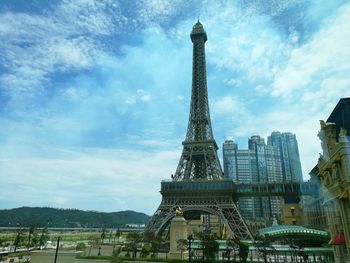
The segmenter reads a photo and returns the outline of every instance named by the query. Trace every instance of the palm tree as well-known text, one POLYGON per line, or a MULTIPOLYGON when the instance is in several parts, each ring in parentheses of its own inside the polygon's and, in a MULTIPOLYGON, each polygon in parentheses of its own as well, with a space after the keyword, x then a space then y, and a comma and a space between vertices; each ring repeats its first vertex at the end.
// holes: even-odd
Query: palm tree
POLYGON ((114 237, 114 241, 115 243, 115 239, 118 238, 118 243, 120 240, 121 233, 119 227, 115 233, 114 237))
POLYGON ((29 249, 31 244, 31 240, 32 236, 34 233, 36 229, 35 225, 31 225, 29 229, 28 239, 27 246, 27 252, 29 249))
POLYGON ((49 236, 47 227, 44 227, 42 230, 39 240, 39 245, 40 249, 42 248, 49 239, 49 236))
POLYGON ((101 242, 103 245, 104 242, 105 237, 106 239, 106 229, 107 228, 103 227, 101 235, 101 242))
POLYGON ((14 252, 16 252, 17 248, 18 247, 20 246, 23 238, 23 230, 21 229, 17 229, 17 234, 14 241, 13 246, 14 244, 14 252))

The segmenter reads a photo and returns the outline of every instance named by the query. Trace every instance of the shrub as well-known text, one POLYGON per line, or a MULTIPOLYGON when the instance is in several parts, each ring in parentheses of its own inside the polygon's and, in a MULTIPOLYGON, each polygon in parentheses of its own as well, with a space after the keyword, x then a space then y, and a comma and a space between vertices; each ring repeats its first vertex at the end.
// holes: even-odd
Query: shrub
POLYGON ((85 251, 86 247, 85 243, 80 242, 80 243, 77 244, 76 249, 78 251, 85 251))

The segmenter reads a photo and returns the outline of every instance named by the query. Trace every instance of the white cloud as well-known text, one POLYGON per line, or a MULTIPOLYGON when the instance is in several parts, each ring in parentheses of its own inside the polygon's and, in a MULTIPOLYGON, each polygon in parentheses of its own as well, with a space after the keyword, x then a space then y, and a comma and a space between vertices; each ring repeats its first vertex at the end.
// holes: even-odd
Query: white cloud
POLYGON ((57 8, 55 12, 60 24, 63 20, 63 23, 70 26, 78 31, 87 32, 94 35, 110 35, 114 31, 127 22, 127 19, 123 16, 121 14, 118 2, 111 0, 64 0, 57 8))
POLYGON ((54 62, 55 60, 55 65, 58 65, 58 68, 64 71, 72 70, 77 69, 86 69, 90 67, 92 62, 92 57, 89 53, 93 52, 94 47, 87 41, 82 38, 70 40, 65 39, 55 41, 49 48, 48 54, 50 54, 54 62))
MULTIPOLYGON (((170 179, 170 174, 174 172, 180 153, 176 151, 145 152, 134 150, 122 150, 86 149, 82 152, 73 150, 62 153, 59 149, 44 149, 55 152, 49 153, 62 157, 46 158, 21 158, 2 163, 0 170, 0 181, 7 181, 8 188, 0 193, 1 206, 5 207, 9 199, 15 199, 19 205, 33 205, 38 200, 45 199, 46 205, 57 207, 75 207, 76 200, 91 199, 96 196, 105 200, 153 200, 147 203, 143 202, 134 203, 130 202, 121 205, 117 203, 110 207, 101 203, 99 209, 105 211, 116 211, 130 209, 145 212, 149 214, 153 213, 160 200, 159 189, 161 179, 170 179), (26 187, 26 191, 15 197, 8 192, 13 190, 12 186, 26 187), (6 178, 1 178, 6 174, 6 178)), ((85 203, 82 209, 96 209, 95 204, 91 206, 85 203)))
POLYGON ((5 89, 8 95, 14 100, 24 99, 29 96, 37 96, 42 90, 51 88, 51 75, 60 72, 66 73, 76 70, 85 70, 90 68, 98 58, 106 54, 99 46, 97 42, 93 37, 97 35, 111 35, 120 25, 116 22, 123 19, 119 12, 111 12, 119 9, 117 4, 112 1, 70 1, 66 0, 59 3, 49 15, 34 15, 10 12, 0 13, 0 33, 0 46, 3 56, 1 63, 7 69, 0 77, 0 88, 5 89))
POLYGON ((177 10, 182 7, 180 6, 179 1, 165 0, 143 0, 137 2, 137 7, 136 9, 138 13, 138 18, 142 24, 143 23, 153 21, 156 19, 159 21, 165 20, 169 18, 172 14, 177 13, 177 10))
POLYGON ((232 114, 235 110, 239 109, 238 103, 233 97, 227 96, 221 99, 214 101, 212 105, 213 112, 218 113, 225 113, 232 114))
POLYGON ((146 92, 146 91, 142 89, 138 89, 135 95, 126 94, 126 98, 125 103, 128 104, 134 104, 141 101, 142 102, 149 102, 151 99, 151 95, 146 92))
MULTIPOLYGON (((191 78, 191 44, 188 36, 195 19, 176 20, 173 15, 181 16, 184 9, 174 1, 143 1, 132 4, 138 17, 124 17, 115 1, 73 0, 61 2, 48 16, 28 15, 21 13, 0 13, 0 47, 2 51, 2 64, 6 69, 0 79, 0 85, 15 97, 23 97, 26 93, 32 96, 50 86, 51 76, 57 72, 75 74, 96 67, 100 69, 97 78, 88 72, 57 93, 70 100, 66 105, 54 100, 49 102, 56 105, 39 114, 27 113, 30 117, 24 125, 14 121, 1 121, 4 125, 0 132, 8 143, 0 147, 0 177, 6 175, 7 186, 0 194, 1 206, 9 205, 13 189, 19 189, 15 205, 43 205, 43 200, 49 205, 109 211, 113 210, 132 209, 152 213, 160 200, 159 181, 174 172, 181 150, 180 142, 185 134, 189 105, 191 78), (62 137, 75 145, 82 143, 86 132, 89 142, 106 139, 101 137, 90 139, 96 132, 109 129, 116 133, 112 147, 121 148, 125 145, 121 138, 125 138, 131 146, 131 150, 88 150, 64 151, 33 143, 29 131, 39 137, 46 136, 44 142, 59 144, 62 137), (136 42, 126 46, 120 46, 118 33, 126 25, 139 29, 136 42), (105 38, 111 38, 105 43, 110 48, 112 38, 123 56, 109 56, 99 42, 105 38), (158 24, 173 19, 175 27, 166 30, 158 24), (66 110, 70 103, 74 105, 67 115, 56 115, 51 112, 66 110), (15 148, 24 142, 32 143, 19 153, 15 148), (133 150, 135 148, 149 148, 152 152, 133 150), (179 146, 173 151, 159 149, 171 149, 174 145, 179 146), (58 199, 54 199, 51 193, 56 191, 58 199), (91 90, 83 90, 80 85, 85 88, 91 86, 91 90)), ((208 34, 207 51, 209 91, 214 95, 209 98, 213 121, 219 124, 212 129, 221 129, 218 138, 230 135, 244 139, 256 133, 266 138, 273 130, 290 131, 297 134, 303 169, 306 174, 315 163, 320 148, 317 136, 319 118, 325 120, 340 96, 349 94, 349 39, 344 32, 348 32, 347 15, 349 8, 344 9, 307 43, 295 48, 301 38, 295 28, 290 28, 287 36, 272 25, 269 17, 256 15, 260 13, 276 16, 286 10, 289 1, 283 1, 277 9, 268 10, 257 1, 242 13, 235 4, 207 1, 200 12, 208 34), (291 95, 289 100, 280 101, 280 97, 291 95), (303 91, 302 95, 294 96, 296 91, 303 91), (272 87, 275 97, 270 97, 272 87)))
POLYGON ((87 94, 88 93, 81 89, 73 87, 69 87, 71 88, 68 88, 62 92, 63 96, 72 100, 76 100, 81 99, 87 95, 87 94))
POLYGON ((284 69, 277 73, 273 86, 273 95, 288 98, 297 91, 319 90, 320 86, 320 79, 329 78, 336 76, 349 79, 350 77, 348 73, 350 69, 350 38, 348 37, 350 34, 350 5, 348 4, 339 10, 339 11, 333 18, 326 21, 324 27, 314 35, 310 41, 298 48, 294 49, 291 53, 290 58, 284 69))
POLYGON ((234 79, 227 79, 223 81, 225 84, 233 87, 237 87, 242 85, 242 80, 237 78, 232 78, 234 79))

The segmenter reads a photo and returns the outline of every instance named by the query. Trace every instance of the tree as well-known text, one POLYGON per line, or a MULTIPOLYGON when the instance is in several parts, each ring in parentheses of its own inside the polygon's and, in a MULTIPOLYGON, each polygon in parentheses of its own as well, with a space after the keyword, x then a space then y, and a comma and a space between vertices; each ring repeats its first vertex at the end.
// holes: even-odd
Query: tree
POLYGON ((134 258, 135 258, 137 254, 138 247, 142 240, 142 235, 140 233, 136 232, 130 232, 127 237, 127 242, 128 240, 127 246, 128 252, 132 252, 133 259, 134 258))
POLYGON ((151 241, 151 248, 152 256, 154 257, 158 257, 158 254, 162 241, 160 236, 154 236, 156 237, 152 240, 151 241))
POLYGON ((39 236, 38 231, 35 231, 32 236, 31 247, 37 248, 36 247, 38 246, 39 242, 39 236))
POLYGON ((109 242, 110 244, 111 242, 112 234, 113 234, 111 230, 109 233, 109 240, 108 238, 109 242))
POLYGON ((101 239, 101 243, 103 244, 104 242, 105 237, 106 239, 106 232, 107 234, 106 229, 105 227, 102 228, 101 237, 100 235, 101 239))
POLYGON ((197 236, 201 242, 203 255, 203 259, 208 262, 216 261, 215 260, 215 258, 219 250, 219 245, 216 241, 216 237, 215 235, 207 234, 202 232, 198 232, 200 233, 197 233, 197 236))
POLYGON ((178 240, 177 241, 177 249, 180 250, 181 254, 181 259, 183 259, 183 253, 186 249, 187 251, 188 245, 188 240, 184 239, 180 239, 178 240))
POLYGON ((239 256, 241 261, 244 262, 247 260, 249 253, 249 246, 246 244, 242 242, 239 242, 239 256))
POLYGON ((31 244, 31 240, 32 236, 34 233, 36 229, 35 225, 31 225, 29 229, 28 239, 27 246, 27 250, 29 250, 31 244))
POLYGON ((42 230, 39 240, 39 244, 40 248, 44 246, 49 239, 49 236, 47 227, 44 227, 42 230))
POLYGON ((114 237, 114 241, 115 243, 115 239, 118 238, 118 243, 120 240, 121 233, 119 227, 115 233, 114 237))
POLYGON ((79 251, 85 251, 86 247, 85 243, 81 242, 79 242, 76 247, 76 250, 79 251))
POLYGON ((145 243, 142 247, 140 254, 141 259, 142 258, 146 258, 149 255, 151 251, 151 247, 149 243, 145 243))
POLYGON ((13 244, 14 246, 14 252, 16 252, 17 248, 20 246, 23 241, 23 229, 17 229, 17 233, 13 244))
POLYGON ((144 233, 144 237, 143 238, 144 242, 148 242, 150 245, 150 250, 152 253, 152 257, 157 257, 158 255, 159 250, 162 243, 162 240, 160 236, 154 234, 154 232, 151 232, 149 231, 144 233))

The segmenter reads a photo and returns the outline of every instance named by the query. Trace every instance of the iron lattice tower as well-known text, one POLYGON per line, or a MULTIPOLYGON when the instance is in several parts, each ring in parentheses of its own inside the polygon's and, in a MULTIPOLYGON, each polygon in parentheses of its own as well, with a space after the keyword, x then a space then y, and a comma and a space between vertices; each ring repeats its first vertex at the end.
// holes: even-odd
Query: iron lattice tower
POLYGON ((251 234, 245 222, 241 216, 234 202, 235 196, 234 184, 232 180, 223 178, 223 174, 217 154, 218 147, 213 136, 209 111, 206 74, 205 49, 205 43, 207 40, 207 36, 202 24, 198 21, 193 27, 190 37, 193 43, 193 64, 191 105, 186 138, 183 143, 183 151, 177 168, 174 176, 172 176, 172 181, 162 181, 161 186, 162 202, 146 227, 146 231, 152 231, 159 235, 175 215, 175 208, 180 206, 185 213, 196 211, 217 215, 221 220, 229 226, 233 235, 240 239, 253 239, 251 234))
POLYGON ((213 136, 209 111, 206 74, 205 49, 205 43, 207 40, 207 35, 203 28, 202 24, 198 21, 194 26, 190 36, 193 43, 192 93, 191 98, 191 105, 186 138, 183 144, 183 150, 173 181, 185 180, 206 179, 210 180, 223 178, 223 175, 217 154, 218 147, 213 136))

